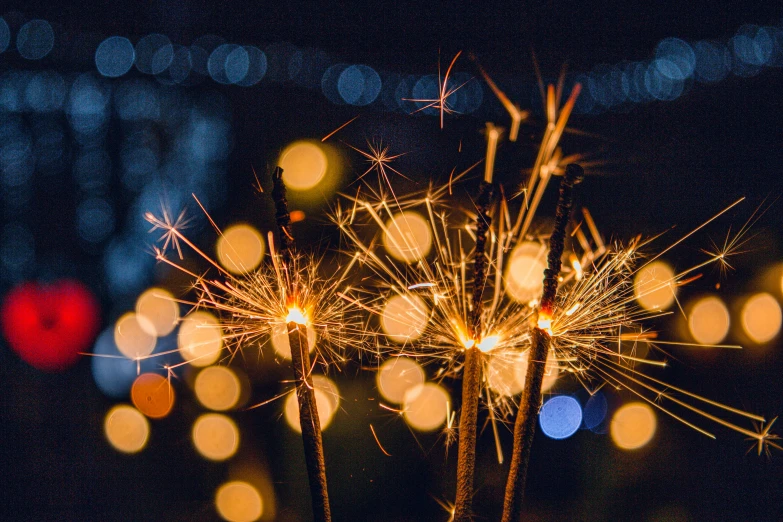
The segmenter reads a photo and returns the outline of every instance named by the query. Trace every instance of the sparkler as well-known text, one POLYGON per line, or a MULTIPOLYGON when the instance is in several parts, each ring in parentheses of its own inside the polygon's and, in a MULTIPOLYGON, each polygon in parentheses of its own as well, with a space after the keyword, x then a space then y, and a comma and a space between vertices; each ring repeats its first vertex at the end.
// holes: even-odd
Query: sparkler
POLYGON ((504 501, 502 522, 511 522, 520 518, 528 464, 535 429, 536 415, 541 398, 541 388, 543 380, 546 360, 550 346, 550 338, 547 330, 551 328, 551 322, 561 268, 561 257, 563 252, 567 225, 570 217, 573 200, 572 190, 574 185, 580 181, 584 174, 582 168, 574 163, 567 167, 561 184, 554 228, 550 240, 550 248, 544 273, 543 292, 539 307, 538 326, 533 329, 531 346, 529 350, 526 380, 514 428, 514 438, 511 461, 504 501))
MULTIPOLYGON (((478 163, 451 178, 447 186, 433 187, 422 193, 400 198, 392 191, 387 173, 391 168, 388 164, 393 158, 377 154, 374 148, 363 156, 373 159, 380 183, 376 189, 365 183, 355 197, 347 196, 352 208, 337 208, 334 219, 353 249, 352 256, 378 275, 383 296, 375 289, 366 289, 361 304, 373 314, 383 318, 385 299, 388 295, 403 299, 410 312, 394 319, 410 328, 411 332, 396 340, 402 345, 379 348, 385 355, 414 357, 424 362, 437 364, 436 378, 462 376, 462 403, 460 411, 457 484, 454 520, 468 520, 471 516, 478 408, 481 398, 487 404, 496 438, 499 461, 503 460, 495 423, 511 415, 514 407, 507 393, 499 393, 490 384, 489 368, 492 360, 501 360, 506 367, 523 363, 530 340, 529 325, 532 310, 529 302, 519 302, 507 296, 503 288, 511 252, 526 237, 547 183, 556 171, 545 167, 561 157, 557 145, 578 93, 577 86, 560 113, 555 109, 555 89, 549 89, 549 123, 530 181, 521 192, 527 197, 514 216, 504 196, 495 205, 491 204, 494 161, 502 129, 487 124, 487 151, 484 163, 484 176, 474 203, 475 209, 464 213, 468 223, 455 225, 454 214, 444 200, 447 192, 451 194, 453 185, 477 167, 478 163), (416 233, 406 213, 414 209, 422 210, 434 248, 433 261, 415 240, 416 233), (400 267, 393 260, 377 251, 377 240, 363 238, 359 231, 364 220, 377 226, 389 251, 403 252, 407 265, 400 267), (425 316, 421 332, 415 332, 421 314, 425 316)), ((583 236, 587 251, 577 260, 584 264, 598 255, 590 249, 588 240, 583 236)))
MULTIPOLYGON (((318 261, 295 251, 281 170, 278 166, 273 173, 273 191, 280 248, 276 250, 271 232, 269 238, 271 263, 264 264, 257 270, 234 276, 197 247, 183 232, 184 217, 173 221, 166 211, 161 219, 148 212, 145 216, 155 230, 160 230, 164 249, 156 249, 157 259, 193 277, 198 299, 192 306, 218 311, 222 319, 223 339, 234 357, 243 347, 264 341, 282 326, 285 330, 290 347, 311 496, 315 521, 331 521, 320 427, 311 374, 316 364, 330 366, 344 361, 343 346, 362 344, 365 326, 348 314, 350 288, 345 281, 355 262, 352 258, 345 267, 338 267, 333 277, 320 278, 318 261), (218 278, 193 273, 168 258, 165 248, 174 248, 181 256, 182 244, 189 246, 218 272, 218 278), (307 329, 315 330, 317 340, 311 360, 307 329)), ((207 214, 217 233, 223 234, 207 214)), ((236 266, 243 267, 241 260, 232 261, 236 266)))

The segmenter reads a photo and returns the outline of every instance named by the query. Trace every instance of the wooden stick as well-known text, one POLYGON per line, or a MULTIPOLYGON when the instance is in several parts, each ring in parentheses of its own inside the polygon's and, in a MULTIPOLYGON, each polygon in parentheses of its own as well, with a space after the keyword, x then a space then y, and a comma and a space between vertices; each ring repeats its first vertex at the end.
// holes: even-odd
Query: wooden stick
POLYGON ((454 522, 466 522, 472 520, 472 511, 471 507, 474 490, 473 485, 475 468, 478 406, 481 387, 481 353, 478 347, 481 334, 481 318, 483 310, 483 292, 486 281, 486 265, 485 250, 487 235, 491 221, 489 213, 493 192, 491 183, 482 180, 476 202, 477 209, 476 228, 476 243, 474 251, 474 279, 471 316, 468 327, 473 346, 466 347, 462 378, 462 401, 460 414, 458 452, 457 485, 454 518, 454 522))
MULTIPOLYGON (((292 364, 295 380, 303 445, 312 503, 313 517, 316 522, 332 522, 327 488, 326 470, 320 423, 312 380, 310 373, 311 365, 306 330, 306 326, 292 321, 287 324, 292 364)), ((280 246, 280 260, 283 274, 286 279, 288 303, 290 307, 296 305, 296 290, 293 262, 293 252, 294 240, 291 229, 290 215, 287 203, 285 186, 282 179, 283 170, 278 165, 273 172, 273 184, 272 197, 275 204, 280 246)))
MULTIPOLYGON (((541 387, 545 371, 546 362, 551 342, 550 335, 543 329, 536 327, 532 333, 532 342, 528 357, 528 365, 525 383, 514 428, 514 436, 511 463, 505 492, 502 522, 516 522, 522 519, 522 510, 527 471, 533 438, 535 433, 537 415, 542 396, 541 387)), ((547 260, 547 267, 544 272, 544 284, 540 308, 540 314, 551 318, 554 307, 567 227, 573 202, 573 186, 583 178, 583 170, 579 165, 571 164, 566 167, 565 175, 561 183, 554 228, 550 240, 550 247, 547 260)))

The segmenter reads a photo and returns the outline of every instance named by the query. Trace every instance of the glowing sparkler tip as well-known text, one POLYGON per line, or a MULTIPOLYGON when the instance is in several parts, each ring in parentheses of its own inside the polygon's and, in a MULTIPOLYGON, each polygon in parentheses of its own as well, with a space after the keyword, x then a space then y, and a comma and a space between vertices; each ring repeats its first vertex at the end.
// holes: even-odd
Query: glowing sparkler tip
POLYGON ((546 332, 551 336, 552 334, 552 317, 544 311, 540 312, 537 324, 538 328, 546 332))
POLYGON ((307 325, 307 318, 304 312, 297 306, 291 306, 288 311, 288 315, 286 317, 286 323, 294 322, 300 325, 307 325))
POLYGON ((500 336, 496 335, 492 335, 484 338, 478 343, 478 348, 483 352, 489 352, 495 348, 500 340, 500 336))

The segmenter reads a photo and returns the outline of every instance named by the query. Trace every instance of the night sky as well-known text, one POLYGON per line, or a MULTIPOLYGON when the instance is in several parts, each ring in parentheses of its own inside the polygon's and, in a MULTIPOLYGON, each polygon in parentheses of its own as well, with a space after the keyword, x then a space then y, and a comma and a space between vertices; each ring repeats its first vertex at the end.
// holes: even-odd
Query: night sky
MULTIPOLYGON (((111 165, 98 193, 79 180, 79 160, 93 144, 78 136, 74 108, 42 111, 12 107, 0 96, 0 132, 8 144, 18 132, 40 137, 54 129, 66 129, 50 165, 36 155, 34 172, 21 184, 3 179, 1 298, 23 281, 79 280, 95 294, 100 305, 100 331, 111 327, 153 283, 186 296, 189 279, 155 264, 142 210, 158 211, 161 187, 171 201, 190 202, 190 192, 199 192, 218 226, 244 220, 265 232, 273 227, 272 203, 253 189, 254 169, 268 187, 267 171, 287 144, 297 139, 320 139, 356 115, 360 117, 329 141, 345 162, 341 188, 350 193, 367 165, 348 145, 364 148, 366 140, 382 140, 394 153, 408 152, 394 166, 412 179, 392 179, 401 193, 447 182, 452 168, 462 169, 484 157, 486 120, 508 126, 508 116, 477 73, 477 61, 530 116, 517 143, 503 142, 498 153, 497 179, 512 188, 519 172, 532 166, 545 122, 531 52, 535 53, 545 82, 554 82, 567 64, 567 84, 652 61, 662 39, 726 42, 753 29, 744 24, 776 27, 777 65, 737 66, 715 82, 684 79, 659 99, 642 93, 621 100, 595 86, 577 108, 562 143, 565 154, 582 153, 596 163, 578 189, 577 204, 589 208, 607 242, 667 232, 649 251, 658 251, 744 195, 748 199, 664 258, 680 270, 704 260, 703 252, 743 225, 758 207, 762 213, 726 274, 710 267, 680 292, 683 303, 710 292, 725 299, 734 323, 727 342, 746 344, 737 320, 743 298, 765 290, 782 302, 783 216, 778 199, 783 192, 783 10, 774 2, 604 2, 571 7, 567 3, 473 2, 453 6, 432 2, 209 2, 201 1, 111 2, 101 5, 11 0, 0 7, 11 33, 10 46, 0 57, 0 90, 28 72, 52 71, 73 86, 88 72, 114 90, 113 106, 100 126, 100 147, 111 165), (267 50, 267 76, 253 86, 223 85, 204 75, 174 82, 133 69, 113 80, 96 72, 95 50, 108 36, 124 36, 134 43, 150 33, 163 33, 176 45, 189 46, 206 34, 267 50), (336 104, 323 92, 320 73, 305 74, 317 50, 333 64, 366 64, 386 83, 436 73, 462 50, 456 71, 477 78, 469 85, 483 100, 471 113, 447 116, 442 131, 436 115, 388 108, 395 92, 384 91, 369 105, 336 104), (164 108, 149 132, 123 115, 118 96, 136 80, 150 82, 136 103, 155 92, 164 108), (26 59, 12 48, 18 29, 31 19, 46 19, 54 29, 54 49, 42 59, 26 59), (77 224, 89 198, 110 203, 112 226, 105 230, 77 224), (198 130, 215 149, 196 173, 194 158, 176 148, 198 130), (289 57, 303 49, 300 80, 276 81, 277 56, 289 57), (34 243, 33 253, 21 258, 13 230, 34 243), (157 154, 150 168, 138 155, 142 148, 157 154), (188 127, 196 110, 204 128, 188 127)), ((195 453, 189 436, 193 420, 204 411, 189 388, 196 374, 184 368, 173 383, 178 397, 170 417, 153 421, 149 444, 140 454, 124 455, 109 446, 102 429, 107 410, 128 399, 108 397, 98 388, 89 356, 62 372, 43 372, 24 363, 3 339, 0 343, 0 490, 0 520, 219 520, 213 501, 215 488, 233 476, 258 476, 276 505, 276 521, 308 520, 311 515, 300 440, 282 418, 282 400, 256 409, 229 412, 243 434, 239 453, 225 463, 209 462, 195 453)), ((698 418, 718 439, 713 441, 660 412, 653 442, 631 453, 617 449, 608 434, 582 429, 564 441, 536 433, 529 470, 526 500, 530 520, 783 520, 783 453, 758 456, 744 436, 698 418)), ((457 445, 446 446, 443 434, 413 432, 400 417, 380 408, 374 373, 355 361, 331 376, 340 388, 342 404, 324 438, 334 520, 379 521, 448 520, 439 502, 453 498, 457 445), (368 426, 372 424, 390 457, 382 454, 368 426)), ((780 333, 769 344, 715 352, 664 346, 670 367, 650 372, 657 378, 770 420, 783 412, 783 346, 780 333)), ((499 520, 508 463, 498 465, 490 426, 479 435, 474 508, 477 520, 499 520)), ((327 217, 336 195, 299 203, 307 217, 294 228, 299 243, 334 256, 340 238, 327 217)), ((250 406, 286 390, 287 366, 251 353, 232 362, 247 377, 250 406)), ((676 312, 650 324, 665 339, 688 339, 686 320, 676 312)), ((214 230, 200 217, 189 232, 198 245, 213 250, 214 230)), ((550 186, 539 210, 540 231, 551 223, 557 191, 550 186)), ((573 394, 583 405, 589 396, 574 379, 562 376, 555 393, 573 394)), ((604 390, 610 412, 634 397, 606 386, 604 390)), ((475 189, 475 176, 455 190, 456 204, 465 204, 475 189)), ((505 455, 511 451, 511 431, 500 427, 505 455)), ((459 382, 447 379, 443 384, 458 402, 459 382)), ((207 267, 187 254, 186 266, 199 272, 207 267)))

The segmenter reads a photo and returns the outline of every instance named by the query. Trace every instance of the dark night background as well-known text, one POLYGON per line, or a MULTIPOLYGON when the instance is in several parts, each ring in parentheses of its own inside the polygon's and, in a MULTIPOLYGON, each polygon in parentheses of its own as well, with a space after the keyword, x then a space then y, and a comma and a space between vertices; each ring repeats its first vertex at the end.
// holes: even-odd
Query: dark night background
MULTIPOLYGON (((554 82, 564 62, 573 74, 591 72, 597 65, 650 60, 659 41, 669 37, 727 42, 745 24, 780 26, 783 9, 778 2, 688 2, 522 3, 356 2, 210 2, 201 1, 109 2, 102 4, 4 0, 0 15, 20 25, 30 19, 45 19, 55 27, 55 50, 43 60, 23 60, 12 49, 0 54, 0 71, 53 70, 64 75, 95 71, 94 48, 109 35, 125 36, 135 43, 146 34, 161 33, 183 46, 208 33, 242 45, 290 44, 325 51, 337 62, 364 64, 397 76, 437 73, 438 57, 447 62, 458 50, 474 53, 494 79, 534 117, 523 126, 520 142, 500 147, 500 175, 512 176, 532 163, 543 125, 530 52, 535 50, 545 79, 554 82), (522 158, 518 164, 501 158, 507 150, 522 158)), ((207 462, 195 453, 189 439, 190 425, 201 410, 181 377, 173 415, 152 423, 151 441, 142 453, 127 456, 114 451, 103 438, 103 417, 114 402, 96 388, 88 357, 64 373, 43 373, 23 363, 4 343, 0 345, 0 487, 2 520, 215 520, 214 489, 242 466, 266 472, 274 485, 278 521, 307 520, 310 510, 299 440, 280 417, 280 403, 231 414, 242 430, 240 453, 226 463, 207 462)), ((740 226, 756 207, 783 194, 783 69, 765 66, 750 74, 731 74, 717 83, 688 82, 675 100, 626 103, 573 116, 569 126, 584 133, 563 138, 566 153, 586 152, 603 164, 579 187, 579 204, 589 207, 604 236, 623 239, 661 232, 676 224, 675 234, 693 227, 743 195, 748 201, 666 258, 677 268, 687 267, 701 259, 700 249, 722 241, 728 226, 740 226)), ((783 454, 757 457, 740 434, 703 422, 719 436, 713 441, 659 413, 657 433, 651 444, 633 453, 616 450, 609 436, 583 430, 560 442, 537 433, 528 476, 527 501, 532 520, 783 520, 783 454)), ((423 182, 445 179, 454 165, 466 165, 482 158, 484 121, 507 125, 507 116, 483 83, 483 103, 474 113, 449 117, 442 132, 434 116, 388 111, 379 101, 364 107, 332 104, 319 89, 267 78, 252 87, 221 85, 207 78, 196 84, 168 88, 184 92, 178 111, 219 98, 230 127, 231 150, 222 164, 226 184, 214 193, 210 212, 219 225, 243 219, 267 231, 271 207, 252 191, 252 166, 262 173, 287 143, 299 138, 321 138, 352 117, 361 115, 332 142, 348 160, 348 177, 364 172, 362 160, 341 142, 362 146, 366 138, 382 138, 395 152, 410 151, 398 168, 423 182)), ((324 436, 334 519, 378 521, 447 520, 436 500, 451 498, 457 447, 447 451, 439 434, 412 434, 400 419, 377 408, 374 374, 351 367, 335 378, 343 395, 342 408, 324 436), (373 422, 392 458, 381 454, 367 426, 373 422)), ((105 278, 105 250, 112 239, 86 245, 73 224, 79 195, 66 167, 61 179, 34 174, 30 196, 17 207, 4 195, 2 223, 22 221, 35 237, 35 259, 28 267, 2 273, 0 296, 24 279, 78 278, 100 297, 103 329, 132 307, 136 295, 153 282, 165 280, 171 289, 183 289, 186 282, 151 266, 137 292, 120 292, 105 278)), ((773 418, 783 412, 781 335, 769 345, 707 356, 672 351, 678 360, 658 377, 714 399, 773 418)), ((766 288, 768 272, 783 260, 783 214, 777 201, 753 228, 756 235, 725 278, 713 270, 681 292, 683 299, 716 289, 729 305, 743 295, 766 288)), ((480 436, 475 519, 498 520, 507 467, 498 465, 489 428, 480 436)), ((274 367, 252 365, 244 370, 255 384, 251 403, 273 395, 286 373, 274 367)), ((110 181, 116 236, 132 228, 133 196, 115 179, 110 181)), ((322 204, 311 209, 297 232, 306 239, 335 239, 322 204)), ((112 117, 105 143, 115 165, 120 164, 119 126, 112 117)), ((676 317, 655 324, 671 338, 678 337, 676 317)), ((153 239, 125 234, 145 257, 153 239)), ((202 223, 195 233, 200 244, 210 246, 212 231, 202 223)), ((456 69, 477 76, 471 60, 463 58, 456 69)), ((606 394, 615 408, 630 396, 620 392, 606 394)), ((555 195, 551 187, 540 215, 547 216, 555 195)), ((115 81, 147 77, 134 69, 115 81)), ((507 431, 501 436, 508 455, 512 438, 507 431)), ((578 393, 578 384, 567 381, 562 390, 578 393)), ((781 300, 779 267, 775 295, 781 300)))

